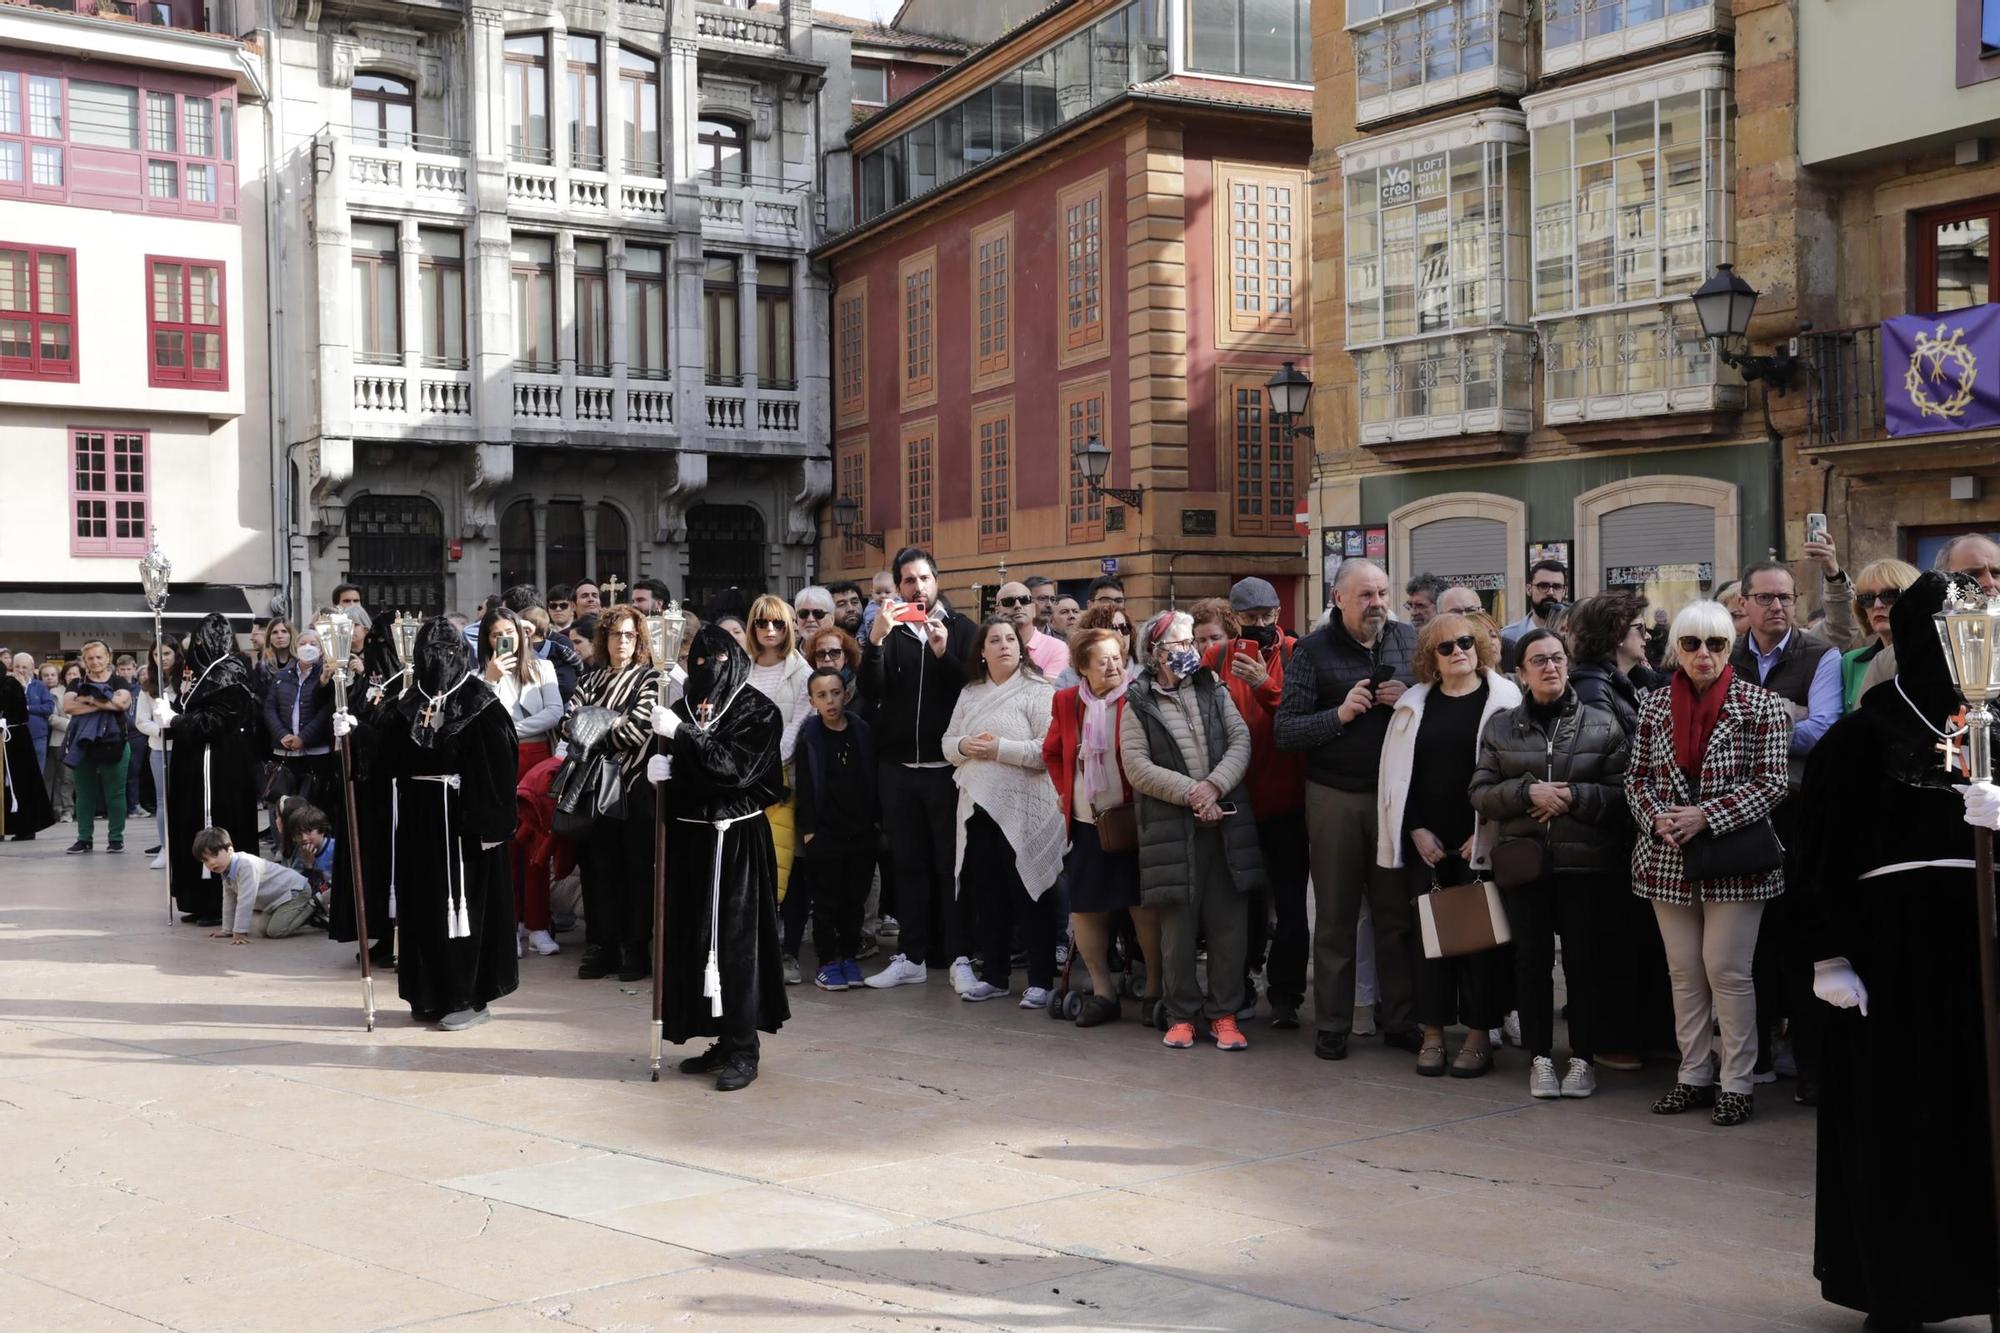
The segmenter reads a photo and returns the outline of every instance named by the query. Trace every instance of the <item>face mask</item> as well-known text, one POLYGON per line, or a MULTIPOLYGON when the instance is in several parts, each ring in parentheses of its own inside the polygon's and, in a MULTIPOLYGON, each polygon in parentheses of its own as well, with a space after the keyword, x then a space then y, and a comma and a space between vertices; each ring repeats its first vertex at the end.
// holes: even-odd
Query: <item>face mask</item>
POLYGON ((1185 679, 1192 676, 1200 667, 1200 657, 1193 648, 1174 649, 1167 655, 1166 664, 1177 678, 1185 679))
POLYGON ((1250 625, 1243 627, 1243 636, 1264 649, 1269 649, 1277 642, 1278 630, 1277 625, 1250 625))
POLYGON ((316 663, 321 658, 321 650, 318 646, 307 644, 299 647, 296 654, 299 661, 308 664, 316 663))

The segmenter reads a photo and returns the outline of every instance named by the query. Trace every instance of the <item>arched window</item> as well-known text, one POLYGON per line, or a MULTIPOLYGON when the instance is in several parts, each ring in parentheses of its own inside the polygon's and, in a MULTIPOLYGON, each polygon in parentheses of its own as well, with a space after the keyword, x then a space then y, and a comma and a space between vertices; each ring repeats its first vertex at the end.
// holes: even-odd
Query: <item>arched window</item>
POLYGON ((443 613, 445 548, 442 516, 436 504, 422 496, 370 495, 357 498, 348 510, 349 560, 342 580, 360 586, 363 604, 382 614, 401 610, 427 616, 443 613))
POLYGON ((629 528, 623 513, 609 504, 600 503, 597 507, 596 538, 596 568, 601 577, 609 573, 623 573, 629 581, 636 566, 630 549, 629 528))
POLYGON ((523 584, 536 584, 535 542, 532 501, 524 498, 514 502, 503 511, 500 524, 500 552, 501 568, 500 585, 503 589, 523 584))
POLYGON ((699 121, 699 149, 697 161, 698 176, 716 185, 739 186, 749 184, 749 161, 744 126, 734 121, 704 118, 699 121))
POLYGON ((357 142, 382 147, 408 147, 414 135, 414 90, 408 81, 387 75, 372 73, 357 73, 352 80, 352 126, 357 142))
POLYGON ((623 512, 607 503, 595 504, 594 564, 585 558, 593 535, 587 522, 589 506, 574 500, 548 501, 545 506, 543 575, 539 576, 533 500, 522 497, 503 510, 500 525, 501 586, 572 584, 590 575, 600 579, 616 574, 629 585, 636 568, 630 540, 630 526, 623 512))

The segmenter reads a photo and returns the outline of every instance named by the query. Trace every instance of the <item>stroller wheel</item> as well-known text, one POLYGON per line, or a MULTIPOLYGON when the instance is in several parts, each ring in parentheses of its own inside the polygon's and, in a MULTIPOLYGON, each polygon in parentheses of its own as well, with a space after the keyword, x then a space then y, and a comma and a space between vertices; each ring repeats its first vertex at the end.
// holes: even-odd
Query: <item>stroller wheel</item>
POLYGON ((1046 1011, 1051 1020, 1060 1021, 1062 1017, 1062 1011, 1068 992, 1060 987, 1051 991, 1049 1003, 1046 1007, 1046 1011))
POLYGON ((1065 996, 1063 1004, 1063 1017, 1068 1020, 1073 1021, 1081 1014, 1084 1002, 1084 996, 1077 992, 1070 992, 1065 996))
POLYGON ((1149 1026, 1162 1031, 1166 1030, 1170 1023, 1169 1017, 1165 1006, 1164 999, 1156 999, 1149 1008, 1151 1019, 1149 1026))

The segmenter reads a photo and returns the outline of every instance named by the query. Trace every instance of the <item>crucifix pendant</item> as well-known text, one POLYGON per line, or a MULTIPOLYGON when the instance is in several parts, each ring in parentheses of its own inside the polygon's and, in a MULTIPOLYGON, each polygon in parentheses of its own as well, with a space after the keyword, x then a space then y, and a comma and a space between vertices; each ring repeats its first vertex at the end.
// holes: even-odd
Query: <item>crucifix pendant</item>
POLYGON ((1943 754, 1943 766, 1947 771, 1955 775, 1962 774, 1969 778, 1970 774, 1969 756, 1962 753, 1956 736, 1947 736, 1933 747, 1943 754))
POLYGON ((696 707, 697 721, 704 729, 712 722, 714 707, 712 701, 704 700, 696 707))
POLYGON ((441 711, 439 705, 440 701, 429 701, 421 713, 419 720, 420 724, 432 730, 438 730, 441 726, 441 711))

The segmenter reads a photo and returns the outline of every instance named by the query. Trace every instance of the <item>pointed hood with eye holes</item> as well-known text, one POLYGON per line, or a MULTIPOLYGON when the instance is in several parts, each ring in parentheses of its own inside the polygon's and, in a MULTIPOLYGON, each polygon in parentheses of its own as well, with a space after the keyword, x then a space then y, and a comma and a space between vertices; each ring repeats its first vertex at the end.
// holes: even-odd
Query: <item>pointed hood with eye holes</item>
POLYGON ((193 687, 180 705, 182 711, 222 689, 235 685, 249 686, 250 666, 236 650, 236 637, 226 617, 219 613, 209 613, 190 635, 185 660, 187 678, 193 687))
POLYGON ((498 702, 490 687, 473 673, 469 649, 463 634, 448 619, 438 617, 426 620, 419 632, 413 657, 413 686, 396 701, 395 709, 408 723, 412 741, 428 749, 438 740, 452 736, 472 721, 485 706, 498 702), (437 711, 434 723, 427 723, 424 714, 435 703, 437 711))
POLYGON ((681 699, 687 718, 711 726, 740 690, 748 687, 752 664, 748 655, 729 632, 713 622, 702 626, 697 632, 688 653, 688 677, 681 699), (699 710, 703 703, 711 704, 710 717, 705 720, 699 710))
MULTIPOLYGON (((1934 621, 1953 582, 1971 590, 1973 583, 1964 577, 1932 571, 1924 573, 1900 595, 1890 614, 1898 681, 1902 691, 1932 725, 1941 727, 1962 705, 1962 700, 1953 682, 1946 652, 1934 621)), ((1898 708, 1905 707, 1899 697, 1893 701, 1898 708)))

